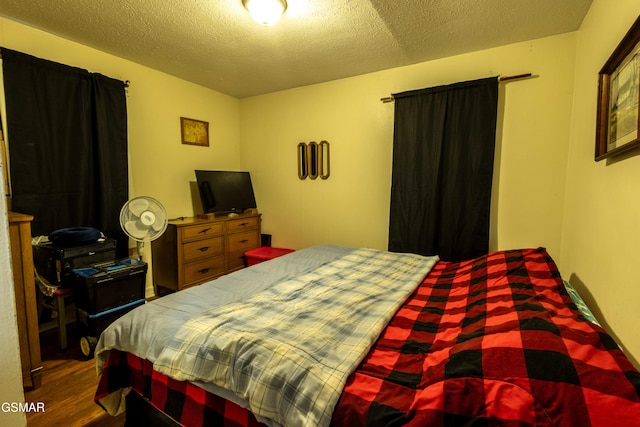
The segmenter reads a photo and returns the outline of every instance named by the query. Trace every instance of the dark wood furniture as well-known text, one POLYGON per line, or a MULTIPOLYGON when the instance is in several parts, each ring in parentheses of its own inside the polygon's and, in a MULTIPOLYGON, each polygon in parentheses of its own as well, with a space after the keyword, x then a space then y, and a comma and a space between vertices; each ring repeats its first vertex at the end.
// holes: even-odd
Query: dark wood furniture
POLYGON ((244 214, 232 217, 188 218, 169 222, 167 229, 160 238, 152 242, 152 270, 155 295, 162 295, 168 290, 177 291, 200 284, 244 267, 245 263, 243 255, 247 250, 260 246, 261 229, 260 224, 260 213, 244 214))
POLYGON ((37 389, 41 384, 41 377, 42 365, 40 348, 36 290, 31 239, 31 223, 33 216, 12 212, 8 212, 11 253, 19 340, 22 367, 23 387, 37 389))

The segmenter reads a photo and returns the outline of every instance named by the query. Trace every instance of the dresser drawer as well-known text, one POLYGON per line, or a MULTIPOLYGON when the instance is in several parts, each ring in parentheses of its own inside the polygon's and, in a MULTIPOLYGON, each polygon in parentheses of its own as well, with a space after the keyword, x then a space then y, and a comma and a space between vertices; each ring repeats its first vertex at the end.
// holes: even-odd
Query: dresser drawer
POLYGON ((228 235, 228 252, 244 252, 247 250, 255 248, 259 245, 259 232, 254 230, 250 231, 228 235))
POLYGON ((239 219, 231 220, 227 222, 227 232, 229 233, 240 232, 238 231, 253 229, 258 228, 260 219, 259 217, 250 217, 248 218, 243 218, 239 219))
POLYGON ((240 269, 246 266, 244 254, 244 251, 240 250, 241 251, 236 251, 228 253, 227 266, 227 270, 232 271, 240 269))
POLYGON ((212 257, 184 265, 184 286, 192 284, 201 283, 224 273, 225 271, 225 259, 223 255, 212 257))
POLYGON ((222 255, 224 247, 224 238, 220 236, 201 240, 199 240, 183 244, 183 261, 188 262, 216 255, 222 255))
POLYGON ((222 235, 224 232, 224 223, 209 223, 205 224, 184 227, 181 229, 182 235, 182 241, 192 240, 209 237, 209 236, 222 235))

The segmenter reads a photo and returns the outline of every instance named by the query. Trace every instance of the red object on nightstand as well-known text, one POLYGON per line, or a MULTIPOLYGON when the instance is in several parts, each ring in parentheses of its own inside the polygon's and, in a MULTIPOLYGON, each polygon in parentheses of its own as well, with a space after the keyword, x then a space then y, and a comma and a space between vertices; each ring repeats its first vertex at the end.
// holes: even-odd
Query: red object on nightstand
POLYGON ((292 249, 269 247, 270 246, 264 246, 258 248, 252 249, 248 251, 244 254, 246 258, 248 266, 250 266, 285 255, 295 251, 292 249))

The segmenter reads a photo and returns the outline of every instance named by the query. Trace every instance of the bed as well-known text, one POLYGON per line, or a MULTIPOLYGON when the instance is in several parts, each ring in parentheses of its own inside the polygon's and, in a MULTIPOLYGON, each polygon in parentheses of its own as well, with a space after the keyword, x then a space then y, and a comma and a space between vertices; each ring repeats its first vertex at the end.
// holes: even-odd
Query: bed
POLYGON ((499 251, 465 262, 445 262, 433 257, 324 245, 301 250, 236 272, 191 289, 159 298, 125 315, 104 331, 94 352, 100 381, 94 399, 112 415, 127 410, 127 425, 244 426, 448 426, 453 425, 560 426, 634 425, 640 418, 640 375, 609 335, 597 323, 572 287, 563 279, 545 248, 499 251))

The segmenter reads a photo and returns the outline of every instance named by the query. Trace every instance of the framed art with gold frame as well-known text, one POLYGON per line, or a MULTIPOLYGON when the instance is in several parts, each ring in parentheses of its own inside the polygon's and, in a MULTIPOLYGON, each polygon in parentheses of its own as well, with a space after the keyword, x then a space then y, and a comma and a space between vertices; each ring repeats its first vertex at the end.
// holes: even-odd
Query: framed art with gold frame
POLYGON ((182 117, 180 118, 181 126, 181 134, 182 144, 205 146, 209 147, 209 122, 182 117))
POLYGON ((599 161, 640 146, 639 130, 640 126, 638 110, 640 98, 640 16, 635 22, 602 68, 599 75, 597 113, 595 161, 599 161))

